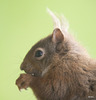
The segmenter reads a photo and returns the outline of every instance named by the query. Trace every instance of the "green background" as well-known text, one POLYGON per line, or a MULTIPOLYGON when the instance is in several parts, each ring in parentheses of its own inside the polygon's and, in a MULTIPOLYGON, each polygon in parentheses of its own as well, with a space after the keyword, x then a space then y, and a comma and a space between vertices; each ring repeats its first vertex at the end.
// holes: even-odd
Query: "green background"
POLYGON ((25 55, 32 46, 34 44, 39 40, 44 37, 51 33, 53 30, 53 25, 51 17, 48 14, 46 10, 47 7, 51 9, 53 11, 58 13, 59 14, 63 13, 69 22, 70 26, 70 32, 72 32, 81 43, 81 44, 85 46, 90 54, 93 58, 96 58, 96 9, 96 0, 0 0, 0 100, 36 100, 34 95, 31 90, 31 89, 26 90, 28 91, 22 90, 24 91, 20 92, 15 84, 15 81, 19 74, 24 72, 20 71, 19 67, 25 55))

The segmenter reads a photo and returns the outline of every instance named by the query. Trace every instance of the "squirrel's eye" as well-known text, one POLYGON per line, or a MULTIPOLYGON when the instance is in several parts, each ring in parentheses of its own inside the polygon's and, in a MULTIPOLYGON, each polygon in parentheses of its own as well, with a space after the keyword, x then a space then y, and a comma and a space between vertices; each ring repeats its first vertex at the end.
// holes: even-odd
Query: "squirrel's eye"
POLYGON ((35 57, 41 57, 43 55, 43 51, 39 50, 37 50, 35 54, 35 57))
POLYGON ((35 51, 34 55, 37 60, 42 60, 40 59, 44 58, 45 54, 45 50, 42 48, 37 48, 35 51))

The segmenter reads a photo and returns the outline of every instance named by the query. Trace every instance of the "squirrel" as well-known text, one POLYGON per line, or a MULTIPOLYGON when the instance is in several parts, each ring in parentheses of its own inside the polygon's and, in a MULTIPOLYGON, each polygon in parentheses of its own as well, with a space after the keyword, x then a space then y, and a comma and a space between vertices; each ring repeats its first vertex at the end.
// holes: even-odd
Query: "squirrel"
POLYGON ((52 16, 54 23, 54 28, 53 33, 46 37, 47 38, 42 39, 33 46, 26 55, 20 67, 20 69, 25 71, 25 73, 20 75, 18 79, 16 81, 16 85, 18 86, 19 90, 23 89, 27 89, 29 86, 33 91, 34 93, 37 98, 37 100, 96 100, 96 60, 92 59, 84 48, 69 34, 68 29, 68 23, 63 21, 64 19, 64 17, 62 16, 58 18, 52 11, 48 9, 49 14, 52 16))

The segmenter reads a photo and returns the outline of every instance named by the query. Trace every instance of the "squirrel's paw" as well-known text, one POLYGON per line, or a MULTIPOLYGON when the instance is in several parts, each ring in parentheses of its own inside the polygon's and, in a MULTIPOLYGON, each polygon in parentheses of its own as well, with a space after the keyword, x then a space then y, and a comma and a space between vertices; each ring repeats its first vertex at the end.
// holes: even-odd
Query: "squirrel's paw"
POLYGON ((16 81, 16 85, 18 86, 19 90, 23 89, 27 89, 30 85, 32 77, 30 74, 21 74, 20 76, 16 81))

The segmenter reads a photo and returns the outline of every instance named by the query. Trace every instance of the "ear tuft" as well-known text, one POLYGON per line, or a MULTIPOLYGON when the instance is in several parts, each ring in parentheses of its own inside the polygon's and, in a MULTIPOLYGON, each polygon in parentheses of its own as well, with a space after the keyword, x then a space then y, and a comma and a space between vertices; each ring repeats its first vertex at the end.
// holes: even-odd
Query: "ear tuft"
POLYGON ((55 43, 58 43, 63 41, 64 40, 64 36, 60 29, 59 28, 55 28, 53 31, 52 41, 55 43))

